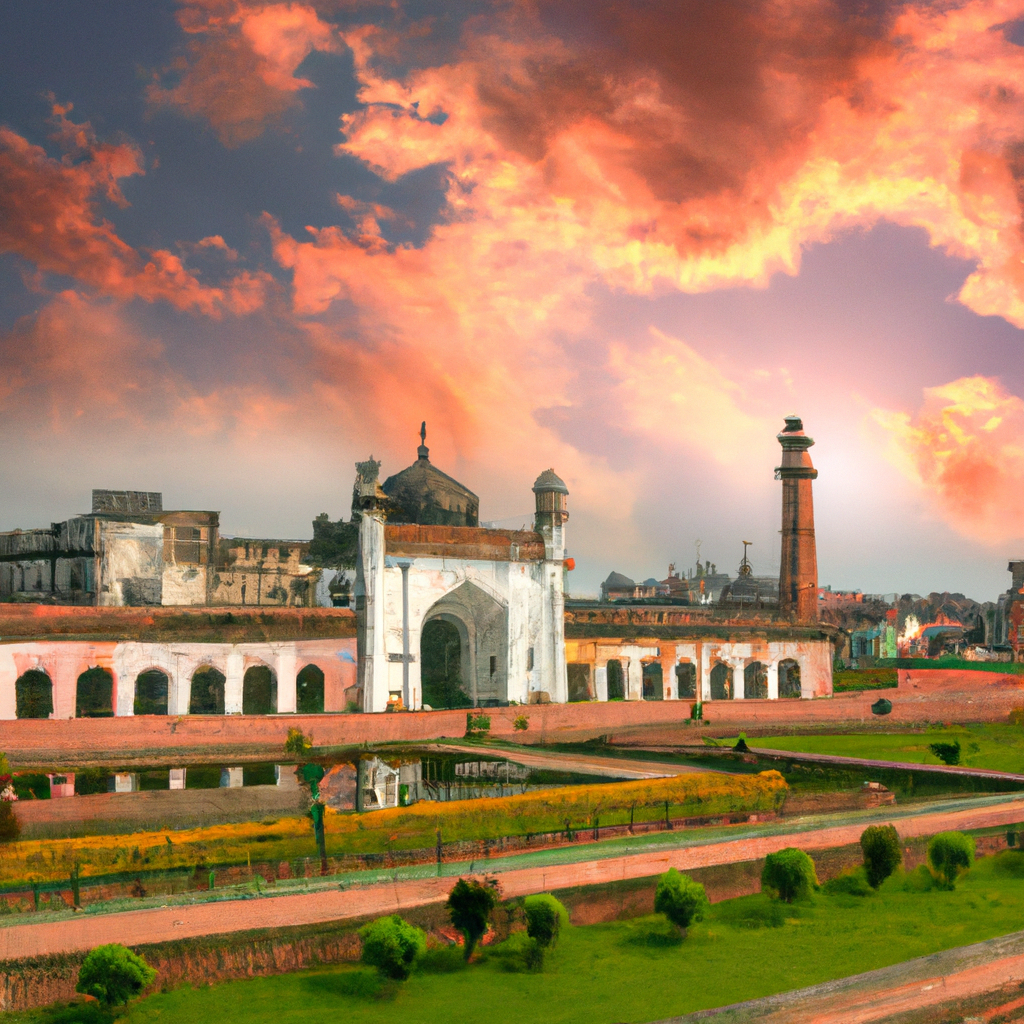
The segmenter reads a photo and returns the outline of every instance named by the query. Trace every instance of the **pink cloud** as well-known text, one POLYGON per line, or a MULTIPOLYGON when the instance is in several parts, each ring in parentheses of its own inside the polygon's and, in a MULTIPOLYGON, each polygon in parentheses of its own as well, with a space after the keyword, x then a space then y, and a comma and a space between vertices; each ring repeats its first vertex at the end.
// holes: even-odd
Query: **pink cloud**
POLYGON ((871 416, 889 438, 889 458, 912 480, 921 486, 944 521, 965 536, 995 544, 1024 537, 1024 400, 1006 391, 998 380, 976 375, 924 390, 925 400, 918 413, 875 409, 871 416))

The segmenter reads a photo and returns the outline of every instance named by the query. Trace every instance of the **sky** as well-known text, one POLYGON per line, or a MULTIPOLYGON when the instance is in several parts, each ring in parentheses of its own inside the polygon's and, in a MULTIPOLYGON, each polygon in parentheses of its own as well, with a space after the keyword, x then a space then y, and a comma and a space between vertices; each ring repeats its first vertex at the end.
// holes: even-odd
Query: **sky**
POLYGON ((795 411, 812 437, 820 583, 869 593, 951 591, 990 601, 1008 586, 1007 560, 1024 556, 1024 0, 820 0, 405 2, 39 0, 0 6, 0 529, 35 528, 88 510, 91 488, 162 490, 165 507, 220 510, 225 534, 308 539, 315 515, 348 518, 355 461, 374 455, 386 477, 414 461, 423 419, 433 462, 481 496, 481 519, 517 528, 531 521, 533 479, 552 466, 569 487, 570 592, 590 595, 613 568, 639 580, 706 560, 734 573, 748 540, 755 573, 777 573, 781 503, 776 435, 795 411))

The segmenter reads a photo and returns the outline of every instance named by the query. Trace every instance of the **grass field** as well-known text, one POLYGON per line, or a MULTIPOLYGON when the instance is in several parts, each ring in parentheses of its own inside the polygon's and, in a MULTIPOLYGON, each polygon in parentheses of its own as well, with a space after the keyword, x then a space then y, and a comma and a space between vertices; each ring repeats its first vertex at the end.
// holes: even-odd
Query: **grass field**
POLYGON ((748 741, 752 746, 793 751, 927 764, 943 763, 929 750, 929 745, 938 742, 959 742, 961 746, 961 764, 965 766, 1019 773, 1024 773, 1024 727, 1006 724, 972 724, 904 733, 864 733, 837 735, 787 735, 755 738, 748 741))
MULTIPOLYGON (((783 906, 784 923, 777 927, 755 927, 769 917, 769 901, 761 895, 716 903, 709 919, 693 928, 679 945, 646 945, 643 920, 573 928, 566 932, 540 974, 508 974, 492 959, 449 974, 416 973, 405 985, 383 984, 367 969, 345 966, 157 994, 131 1007, 124 1024, 219 1024, 226 1020, 243 1020, 250 1024, 286 1024, 320 1020, 362 1024, 478 1024, 514 1024, 539 1018, 557 1024, 598 1021, 644 1022, 810 985, 1019 930, 1024 919, 1024 855, 1011 852, 979 861, 954 891, 908 892, 901 876, 888 880, 878 894, 865 897, 818 894, 810 904, 783 906)), ((45 1019, 42 1014, 11 1014, 12 1022, 45 1019)))

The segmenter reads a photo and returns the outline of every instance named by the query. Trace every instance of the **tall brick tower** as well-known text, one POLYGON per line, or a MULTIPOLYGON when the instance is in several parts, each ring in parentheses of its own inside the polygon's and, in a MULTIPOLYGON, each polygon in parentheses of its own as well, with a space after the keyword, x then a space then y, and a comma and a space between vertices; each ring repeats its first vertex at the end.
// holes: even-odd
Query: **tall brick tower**
POLYGON ((776 478, 783 481, 781 558, 779 588, 780 614, 804 623, 818 620, 817 570, 812 491, 812 482, 817 476, 807 449, 815 442, 804 433, 801 419, 797 415, 786 416, 784 431, 776 436, 782 448, 782 464, 774 470, 776 478))

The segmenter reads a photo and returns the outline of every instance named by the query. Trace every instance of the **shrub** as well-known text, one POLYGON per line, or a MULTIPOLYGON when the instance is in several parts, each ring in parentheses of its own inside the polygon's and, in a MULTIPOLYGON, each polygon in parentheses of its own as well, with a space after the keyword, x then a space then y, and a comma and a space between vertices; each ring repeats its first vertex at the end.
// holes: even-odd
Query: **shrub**
POLYGON ((663 914, 674 925, 681 930, 688 928, 692 922, 702 920, 709 905, 704 886, 694 881, 674 868, 670 868, 667 872, 660 876, 657 886, 654 905, 655 912, 663 914))
POLYGON ((952 743, 940 742, 933 743, 929 745, 929 750, 937 757, 947 765, 958 765, 960 762, 961 746, 958 740, 952 743))
POLYGON ((489 915, 499 900, 496 884, 485 884, 472 879, 459 879, 449 894, 447 904, 452 923, 457 930, 461 932, 465 941, 465 960, 469 960, 476 945, 487 929, 489 915))
POLYGON ((861 897, 872 894, 874 888, 869 882, 865 868, 862 867, 843 872, 826 882, 822 887, 822 891, 830 895, 849 895, 861 897))
POLYGON ((456 946, 438 946, 427 949, 417 963, 418 971, 431 974, 444 974, 457 972, 466 968, 466 961, 461 951, 456 946))
POLYGON ((284 748, 285 752, 299 755, 303 755, 307 753, 311 750, 313 745, 311 736, 305 736, 301 730, 297 728, 289 728, 284 748))
POLYGON ((416 961, 426 951, 426 936, 422 930, 406 922, 396 914, 373 921, 361 928, 359 934, 362 941, 361 961, 374 967, 384 976, 398 980, 402 980, 408 977, 416 961))
POLYGON ((504 942, 493 950, 493 954, 504 970, 516 973, 527 973, 540 971, 543 966, 544 948, 538 940, 525 932, 515 932, 504 942))
POLYGON ((928 847, 928 860, 936 874, 947 887, 952 888, 958 876, 971 867, 974 857, 975 843, 973 838, 958 831, 950 831, 937 834, 930 841, 928 847))
POLYGON ((0 843, 16 841, 20 834, 20 825, 11 802, 0 801, 0 843))
POLYGON ((485 737, 489 734, 491 723, 490 717, 486 715, 475 715, 471 712, 467 712, 466 721, 466 729, 465 736, 469 738, 477 736, 485 737))
POLYGON ((715 920, 736 928, 744 928, 753 929, 782 927, 785 923, 787 911, 778 901, 770 899, 765 893, 751 896, 728 900, 715 905, 714 912, 715 920))
POLYGON ((528 895, 523 903, 527 922, 527 934, 538 942, 542 948, 555 944, 562 927, 568 924, 568 913, 565 907, 554 897, 549 894, 528 895))
POLYGON ((147 964, 145 960, 121 944, 113 943, 94 948, 85 958, 80 969, 75 991, 92 996, 105 1005, 127 1004, 129 998, 139 993, 155 979, 157 972, 147 964))
POLYGON ((627 927, 625 941, 633 945, 657 948, 678 946, 683 940, 679 929, 668 921, 662 914, 656 914, 635 919, 629 922, 627 927))
POLYGON ((529 720, 527 716, 523 714, 519 714, 513 721, 513 727, 515 731, 526 731, 529 727, 529 720))
POLYGON ((809 896, 812 890, 817 888, 817 880, 813 861, 805 852, 796 848, 787 848, 766 857, 761 879, 762 889, 788 903, 809 896))
POLYGON ((875 889, 902 864, 902 850, 900 838, 894 826, 890 824, 883 826, 871 826, 865 829, 861 836, 860 841, 863 853, 863 861, 868 883, 875 889))

